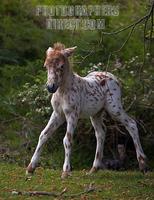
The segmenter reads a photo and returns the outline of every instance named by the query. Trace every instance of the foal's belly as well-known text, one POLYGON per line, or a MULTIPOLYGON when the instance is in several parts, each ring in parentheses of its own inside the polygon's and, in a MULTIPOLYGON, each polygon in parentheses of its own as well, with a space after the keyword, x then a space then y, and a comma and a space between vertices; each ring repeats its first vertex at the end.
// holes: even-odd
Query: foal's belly
POLYGON ((104 100, 103 98, 97 99, 97 97, 92 97, 94 98, 86 99, 85 97, 85 100, 83 104, 82 105, 80 114, 80 118, 87 118, 91 116, 93 116, 99 112, 100 111, 101 111, 104 106, 104 100))
POLYGON ((82 93, 81 96, 82 101, 81 106, 81 114, 80 116, 81 118, 86 117, 93 116, 99 112, 104 107, 105 99, 105 93, 106 89, 102 87, 98 80, 94 77, 96 76, 91 76, 89 77, 85 77, 84 80, 85 81, 83 86, 83 90, 80 92, 82 93))

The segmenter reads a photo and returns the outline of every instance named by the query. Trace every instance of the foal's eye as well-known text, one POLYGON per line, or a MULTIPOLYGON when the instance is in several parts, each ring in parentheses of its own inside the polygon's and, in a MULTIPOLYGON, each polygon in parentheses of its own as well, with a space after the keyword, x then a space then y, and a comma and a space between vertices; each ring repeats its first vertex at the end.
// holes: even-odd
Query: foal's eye
POLYGON ((61 69, 65 68, 64 67, 64 63, 62 66, 61 64, 61 69))

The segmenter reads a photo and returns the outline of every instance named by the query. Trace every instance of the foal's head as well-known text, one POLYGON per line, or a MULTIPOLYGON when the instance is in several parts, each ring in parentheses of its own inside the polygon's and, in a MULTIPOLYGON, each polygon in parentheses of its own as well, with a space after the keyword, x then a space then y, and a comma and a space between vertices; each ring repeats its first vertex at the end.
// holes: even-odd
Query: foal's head
POLYGON ((70 70, 68 61, 68 57, 73 53, 76 47, 69 48, 65 48, 65 47, 63 44, 59 43, 55 43, 53 48, 49 47, 46 52, 46 58, 45 60, 44 67, 46 67, 47 71, 47 88, 50 93, 55 93, 60 86, 63 85, 64 78, 66 77, 70 70))

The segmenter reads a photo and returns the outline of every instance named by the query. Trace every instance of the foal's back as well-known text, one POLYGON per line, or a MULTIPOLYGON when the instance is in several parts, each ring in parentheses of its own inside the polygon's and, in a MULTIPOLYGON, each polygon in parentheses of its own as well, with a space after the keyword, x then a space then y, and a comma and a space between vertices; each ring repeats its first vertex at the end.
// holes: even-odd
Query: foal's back
POLYGON ((115 76, 110 73, 106 72, 92 72, 82 79, 81 96, 81 117, 84 117, 93 116, 103 109, 105 106, 105 104, 110 104, 110 101, 113 99, 111 98, 115 98, 119 100, 121 99, 120 89, 118 81, 115 76))

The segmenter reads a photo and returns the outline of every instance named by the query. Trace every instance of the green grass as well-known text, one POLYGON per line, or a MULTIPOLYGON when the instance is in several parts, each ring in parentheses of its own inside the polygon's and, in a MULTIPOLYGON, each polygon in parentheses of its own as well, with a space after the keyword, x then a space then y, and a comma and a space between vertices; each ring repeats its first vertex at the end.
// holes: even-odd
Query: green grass
POLYGON ((16 165, 4 163, 0 163, 0 200, 3 199, 47 199, 45 200, 52 199, 69 199, 94 200, 120 200, 124 199, 137 200, 154 200, 154 174, 152 171, 146 175, 141 174, 140 172, 132 171, 122 172, 104 171, 100 171, 92 175, 86 175, 86 170, 78 171, 73 171, 71 176, 64 180, 60 180, 61 170, 52 170, 40 168, 37 169, 35 174, 30 180, 26 180, 25 173, 25 169, 16 165), (66 189, 65 195, 70 195, 76 193, 83 192, 91 183, 95 189, 92 192, 77 196, 78 197, 63 197, 63 196, 55 198, 56 197, 42 196, 33 196, 13 195, 12 192, 13 190, 22 191, 32 191, 36 190, 41 191, 56 192, 61 192, 65 187, 66 189))

